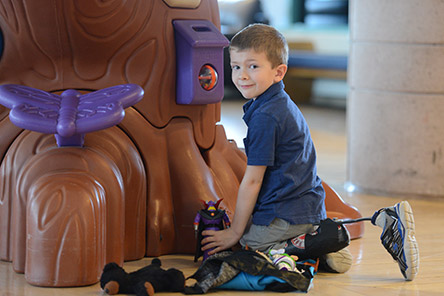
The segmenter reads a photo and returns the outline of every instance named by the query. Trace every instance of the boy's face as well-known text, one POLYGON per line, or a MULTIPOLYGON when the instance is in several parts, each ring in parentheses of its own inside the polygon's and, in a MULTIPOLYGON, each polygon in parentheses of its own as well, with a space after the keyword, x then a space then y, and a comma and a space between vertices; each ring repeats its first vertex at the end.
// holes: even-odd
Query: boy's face
POLYGON ((232 80, 237 88, 246 99, 254 99, 263 93, 272 85, 282 80, 287 70, 287 66, 283 64, 273 68, 265 53, 266 52, 257 52, 252 49, 240 50, 231 47, 230 52, 230 56, 232 72, 232 80))

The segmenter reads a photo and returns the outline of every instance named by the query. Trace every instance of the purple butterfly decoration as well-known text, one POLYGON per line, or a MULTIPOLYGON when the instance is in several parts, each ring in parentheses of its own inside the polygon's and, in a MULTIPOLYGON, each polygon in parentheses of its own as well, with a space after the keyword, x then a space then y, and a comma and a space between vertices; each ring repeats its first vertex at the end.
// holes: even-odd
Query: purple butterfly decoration
POLYGON ((142 99, 144 92, 142 88, 135 84, 126 84, 110 87, 83 95, 78 91, 70 89, 65 91, 60 95, 50 93, 37 89, 20 85, 9 84, 0 86, 0 103, 11 110, 9 116, 12 123, 21 128, 48 134, 55 134, 58 146, 83 146, 84 134, 111 127, 119 123, 124 117, 125 113, 124 109, 137 103, 142 99))

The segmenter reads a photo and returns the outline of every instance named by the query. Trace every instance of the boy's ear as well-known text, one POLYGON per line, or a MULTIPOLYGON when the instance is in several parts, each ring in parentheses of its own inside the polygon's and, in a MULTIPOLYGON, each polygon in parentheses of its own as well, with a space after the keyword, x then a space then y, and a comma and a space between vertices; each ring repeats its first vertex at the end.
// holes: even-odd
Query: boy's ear
POLYGON ((276 69, 275 83, 280 82, 284 77, 287 71, 288 67, 288 66, 284 64, 281 64, 277 66, 276 69))

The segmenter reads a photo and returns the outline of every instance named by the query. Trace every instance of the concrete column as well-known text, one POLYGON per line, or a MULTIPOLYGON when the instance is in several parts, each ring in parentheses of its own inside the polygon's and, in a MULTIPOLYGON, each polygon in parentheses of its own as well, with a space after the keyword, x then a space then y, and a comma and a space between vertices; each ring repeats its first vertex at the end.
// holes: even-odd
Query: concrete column
POLYGON ((350 0, 350 35, 351 43, 348 74, 350 89, 347 106, 348 146, 348 183, 365 192, 377 192, 391 194, 436 195, 444 195, 444 16, 444 0, 350 0))

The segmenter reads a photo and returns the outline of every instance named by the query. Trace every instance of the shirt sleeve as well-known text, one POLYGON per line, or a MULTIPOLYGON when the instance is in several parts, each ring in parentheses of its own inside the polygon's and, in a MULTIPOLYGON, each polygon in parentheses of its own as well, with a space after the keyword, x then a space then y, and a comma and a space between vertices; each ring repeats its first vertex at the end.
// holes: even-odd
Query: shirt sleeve
POLYGON ((258 113, 251 120, 251 122, 248 127, 247 138, 248 151, 247 154, 247 161, 248 165, 258 165, 273 166, 275 162, 275 152, 277 144, 278 134, 278 125, 275 119, 268 114, 258 113))

